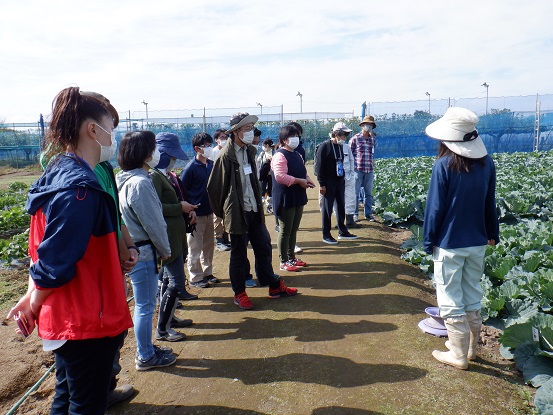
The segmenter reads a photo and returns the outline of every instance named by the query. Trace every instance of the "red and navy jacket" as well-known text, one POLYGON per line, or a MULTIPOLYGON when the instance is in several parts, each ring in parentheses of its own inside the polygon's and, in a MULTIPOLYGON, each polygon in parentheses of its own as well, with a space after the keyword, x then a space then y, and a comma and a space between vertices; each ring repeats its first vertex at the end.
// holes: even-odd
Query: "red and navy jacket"
POLYGON ((120 265, 117 238, 117 218, 115 202, 111 196, 103 190, 90 166, 83 160, 72 155, 59 155, 49 165, 39 180, 30 188, 26 208, 31 217, 29 240, 29 253, 33 263, 30 268, 30 274, 37 289, 54 289, 42 305, 38 318, 38 333, 41 338, 49 340, 76 340, 116 336, 133 325, 126 301, 125 287, 120 265))

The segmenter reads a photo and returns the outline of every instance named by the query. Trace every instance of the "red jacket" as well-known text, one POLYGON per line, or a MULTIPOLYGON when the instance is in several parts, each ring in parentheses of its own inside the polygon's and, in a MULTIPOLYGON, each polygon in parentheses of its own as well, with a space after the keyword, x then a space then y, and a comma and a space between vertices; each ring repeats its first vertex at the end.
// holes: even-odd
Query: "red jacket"
POLYGON ((31 187, 27 203, 27 211, 32 215, 29 239, 29 252, 34 263, 29 270, 37 289, 54 289, 45 300, 38 316, 38 333, 41 338, 51 340, 76 340, 116 336, 133 325, 126 301, 125 287, 119 260, 117 237, 117 222, 115 202, 111 196, 102 189, 89 165, 84 160, 63 154, 51 162, 41 178, 31 187))

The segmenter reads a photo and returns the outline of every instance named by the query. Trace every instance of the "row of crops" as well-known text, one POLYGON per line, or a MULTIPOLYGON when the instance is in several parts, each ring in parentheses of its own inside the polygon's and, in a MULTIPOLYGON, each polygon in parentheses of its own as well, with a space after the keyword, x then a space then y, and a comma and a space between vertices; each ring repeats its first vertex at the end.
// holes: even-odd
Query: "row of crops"
MULTIPOLYGON (((497 207, 500 220, 500 242, 496 247, 487 246, 485 262, 485 272, 482 278, 484 296, 482 313, 486 323, 501 329, 502 354, 508 358, 514 358, 518 367, 522 370, 526 382, 539 388, 536 394, 536 405, 542 414, 553 414, 553 195, 553 152, 493 154, 497 172, 497 207)), ((404 250, 403 259, 417 266, 432 279, 433 273, 432 256, 425 253, 422 244, 422 223, 431 170, 434 158, 430 157, 377 160, 375 167, 376 172, 375 189, 375 212, 379 214, 387 225, 410 228, 413 235, 403 246, 404 250)))
POLYGON ((25 209, 25 202, 27 197, 28 187, 26 184, 19 182, 14 182, 5 189, 0 190, 0 260, 9 263, 13 260, 27 256, 28 238, 28 230, 30 218, 25 209))

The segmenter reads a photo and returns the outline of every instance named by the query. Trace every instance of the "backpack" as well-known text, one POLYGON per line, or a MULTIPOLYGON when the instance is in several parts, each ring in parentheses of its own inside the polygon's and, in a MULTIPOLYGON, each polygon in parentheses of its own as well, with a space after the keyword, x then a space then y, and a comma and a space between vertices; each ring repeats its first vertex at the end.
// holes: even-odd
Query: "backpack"
POLYGON ((271 166, 271 162, 270 160, 266 160, 261 166, 259 170, 259 180, 261 181, 267 181, 270 173, 271 166))

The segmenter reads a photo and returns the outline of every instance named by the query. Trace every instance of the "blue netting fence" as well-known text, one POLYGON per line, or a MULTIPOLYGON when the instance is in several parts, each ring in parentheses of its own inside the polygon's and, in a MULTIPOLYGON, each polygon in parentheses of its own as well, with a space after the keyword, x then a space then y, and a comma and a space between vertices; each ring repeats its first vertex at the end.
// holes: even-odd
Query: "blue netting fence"
MULTIPOLYGON (((377 145, 375 157, 380 158, 431 156, 436 154, 437 142, 425 136, 424 130, 427 125, 440 117, 449 106, 460 106, 473 110, 480 118, 477 128, 489 152, 529 152, 536 149, 545 151, 553 149, 553 94, 536 96, 496 97, 487 97, 390 102, 366 102, 366 114, 374 115, 377 123, 377 145)), ((148 114, 140 111, 119 113, 121 121, 117 129, 118 141, 126 131, 145 129, 155 132, 168 131, 178 134, 184 151, 192 158, 194 153, 190 140, 194 134, 203 131, 212 135, 219 128, 228 128, 230 116, 236 112, 245 111, 259 116, 258 128, 263 132, 261 139, 270 138, 277 141, 280 126, 292 121, 297 121, 304 127, 303 142, 308 159, 312 159, 316 146, 327 138, 335 122, 343 121, 355 132, 360 131, 361 105, 358 111, 352 111, 285 113, 282 106, 244 108, 155 111, 148 114)), ((35 162, 42 146, 43 134, 42 124, 38 121, 34 123, 0 124, 0 161, 15 165, 35 162)), ((44 128, 48 129, 48 122, 44 122, 44 128)))

